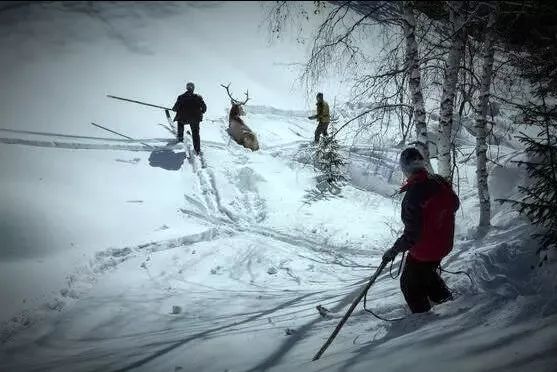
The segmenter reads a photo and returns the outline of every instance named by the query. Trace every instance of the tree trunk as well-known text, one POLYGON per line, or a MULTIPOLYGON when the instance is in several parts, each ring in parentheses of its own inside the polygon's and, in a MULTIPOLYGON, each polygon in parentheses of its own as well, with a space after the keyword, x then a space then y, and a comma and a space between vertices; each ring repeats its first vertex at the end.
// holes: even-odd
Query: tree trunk
POLYGON ((454 102, 460 62, 463 56, 466 33, 464 27, 464 8, 465 2, 459 1, 449 2, 450 12, 450 20, 455 29, 455 34, 452 40, 445 68, 445 76, 443 84, 440 108, 438 155, 439 168, 438 173, 447 179, 452 181, 452 163, 451 158, 452 136, 452 130, 454 102))
POLYGON ((481 78, 481 82, 477 114, 476 117, 476 147, 477 165, 476 170, 478 191, 480 206, 480 214, 479 227, 485 227, 490 225, 490 199, 488 187, 487 156, 487 152, 488 148, 486 139, 487 135, 487 118, 489 107, 490 85, 491 85, 494 59, 494 49, 495 37, 494 32, 495 14, 492 9, 489 16, 486 38, 484 43, 483 58, 483 68, 481 78))
POLYGON ((428 170, 432 170, 429 159, 428 138, 427 134, 425 105, 422 92, 421 77, 418 54, 418 46, 415 33, 416 21, 411 1, 403 1, 403 26, 406 42, 406 65, 409 77, 409 87, 412 99, 412 103, 414 110, 413 116, 416 132, 416 146, 424 156, 428 170))

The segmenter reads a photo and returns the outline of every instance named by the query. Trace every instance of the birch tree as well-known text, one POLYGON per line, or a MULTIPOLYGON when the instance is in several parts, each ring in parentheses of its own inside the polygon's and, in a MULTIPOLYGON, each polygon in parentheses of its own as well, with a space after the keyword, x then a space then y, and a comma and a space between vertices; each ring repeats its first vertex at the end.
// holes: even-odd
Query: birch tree
POLYGON ((459 67, 463 54, 466 36, 465 23, 465 16, 466 2, 458 1, 453 2, 448 2, 450 24, 454 26, 454 31, 445 67, 445 76, 442 88, 442 93, 440 107, 438 150, 438 173, 450 181, 452 178, 452 163, 451 159, 452 139, 452 130, 454 103, 458 78, 459 67))
MULTIPOLYGON (((324 20, 319 26, 312 42, 311 52, 300 79, 306 87, 314 86, 318 78, 322 79, 330 69, 342 66, 342 70, 349 71, 354 82, 352 89, 354 101, 361 99, 367 102, 362 111, 355 116, 365 127, 377 124, 386 128, 393 122, 393 113, 397 112, 401 128, 402 143, 406 142, 407 128, 414 125, 416 137, 409 142, 417 146, 427 160, 430 169, 424 98, 420 68, 424 61, 419 57, 418 38, 425 35, 418 35, 415 8, 416 4, 412 1, 398 2, 374 1, 365 2, 353 1, 332 2, 336 7, 320 9, 324 20), (376 55, 362 55, 361 45, 371 39, 373 34, 380 30, 383 46, 376 55), (401 116, 407 115, 411 120, 407 126, 401 116)), ((284 17, 276 15, 285 14, 284 7, 289 5, 280 2, 273 12, 273 19, 284 22, 284 17)), ((354 119, 350 119, 339 127, 335 134, 347 127, 354 119)), ((281 29, 274 25, 273 30, 281 29)))
POLYGON ((480 90, 478 100, 476 118, 476 155, 477 159, 476 166, 477 183, 480 206, 480 212, 479 227, 485 227, 490 225, 491 209, 488 185, 487 158, 487 152, 488 148, 487 143, 487 118, 489 107, 490 87, 492 79, 495 48, 495 31, 496 9, 490 9, 482 55, 483 63, 481 78, 480 90))
POLYGON ((428 170, 432 171, 429 159, 428 139, 426 121, 426 113, 422 90, 420 69, 418 49, 418 45, 416 39, 416 19, 414 13, 413 5, 411 1, 404 1, 402 5, 403 11, 403 17, 402 21, 403 29, 406 41, 406 48, 405 52, 407 72, 409 76, 408 82, 409 88, 411 94, 413 110, 413 116, 416 133, 416 145, 424 157, 428 170))

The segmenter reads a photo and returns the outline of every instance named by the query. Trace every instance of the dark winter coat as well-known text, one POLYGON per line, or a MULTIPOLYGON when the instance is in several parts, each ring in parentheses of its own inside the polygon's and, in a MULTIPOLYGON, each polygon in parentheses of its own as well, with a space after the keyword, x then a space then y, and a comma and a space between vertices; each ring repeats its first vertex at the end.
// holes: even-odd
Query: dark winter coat
POLYGON ((397 252, 409 251, 410 256, 419 261, 426 262, 439 261, 449 253, 453 247, 455 213, 459 207, 460 203, 449 182, 440 176, 428 174, 427 170, 421 170, 412 175, 401 189, 401 192, 407 191, 402 203, 401 217, 405 227, 403 234, 395 243, 394 248, 397 252))
POLYGON ((179 122, 191 123, 192 122, 198 123, 203 120, 203 115, 206 111, 207 107, 201 96, 190 92, 185 92, 184 94, 180 95, 174 105, 172 110, 176 112, 176 117, 175 115, 174 121, 179 122))

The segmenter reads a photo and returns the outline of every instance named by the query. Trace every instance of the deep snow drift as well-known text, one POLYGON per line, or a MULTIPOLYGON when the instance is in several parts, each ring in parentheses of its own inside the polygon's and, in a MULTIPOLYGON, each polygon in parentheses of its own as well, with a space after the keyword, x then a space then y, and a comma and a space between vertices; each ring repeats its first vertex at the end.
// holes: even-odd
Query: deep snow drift
MULTIPOLYGON (((277 66, 304 56, 304 51, 287 45, 268 47, 250 19, 264 14, 258 6, 211 3, 167 4, 153 11, 141 6, 103 5, 97 13, 72 10, 72 17, 58 4, 29 6, 31 12, 46 12, 51 20, 34 16, 21 23, 23 8, 0 14, 12 32, 0 38, 2 49, 15 51, 0 57, 3 87, 0 139, 0 205, 2 209, 0 263, 1 298, 0 371, 108 371, 125 370, 158 371, 365 371, 440 370, 469 371, 556 371, 557 300, 554 261, 535 269, 533 227, 506 206, 493 205, 493 229, 481 239, 475 233, 478 211, 473 161, 459 165, 461 209, 457 214, 456 246, 443 265, 447 270, 470 272, 473 284, 463 275, 443 274, 457 298, 422 315, 411 315, 401 322, 383 322, 362 311, 361 304, 319 362, 309 362, 380 261, 382 252, 392 244, 399 229, 400 196, 393 196, 402 178, 396 167, 398 148, 373 149, 346 136, 343 146, 349 180, 339 197, 304 205, 306 192, 315 186, 315 172, 307 162, 314 123, 306 119, 312 105, 299 90, 286 94, 295 74, 277 66), (104 98, 107 92, 170 105, 189 75, 193 75, 211 110, 201 128, 203 161, 189 155, 191 145, 169 148, 170 133, 157 124, 165 122, 163 112, 104 98), (255 98, 245 119, 258 136, 262 149, 254 153, 235 144, 225 132, 228 102, 219 83, 231 80, 239 92, 246 87, 255 98), (157 149, 116 137, 87 125, 92 120, 124 132, 157 149), (248 46, 240 49, 255 62, 248 63, 229 49, 231 39, 248 46), (65 32, 79 26, 92 32, 70 38, 65 32), (324 319, 315 308, 319 304, 331 311, 324 319), (53 41, 54 49, 46 48, 42 42, 53 41)), ((511 147, 501 147, 498 162, 505 167, 491 167, 490 190, 493 198, 516 196, 525 174, 509 161, 520 155, 511 147)), ((408 314, 398 284, 385 271, 370 292, 367 307, 390 319, 408 314)))

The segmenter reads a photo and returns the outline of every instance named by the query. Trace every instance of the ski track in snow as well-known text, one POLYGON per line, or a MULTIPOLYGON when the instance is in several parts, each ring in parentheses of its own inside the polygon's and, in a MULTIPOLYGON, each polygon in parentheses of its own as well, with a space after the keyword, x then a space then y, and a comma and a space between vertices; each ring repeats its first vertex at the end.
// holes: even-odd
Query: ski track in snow
MULTIPOLYGON (((322 241, 311 240, 305 237, 288 234, 264 227, 256 225, 265 219, 264 202, 257 193, 244 193, 240 199, 244 211, 240 214, 235 213, 222 205, 213 172, 204 159, 193 155, 191 141, 186 134, 185 146, 190 167, 183 166, 183 171, 192 170, 197 180, 198 195, 203 195, 203 202, 193 196, 185 195, 185 199, 196 208, 197 212, 185 209, 180 209, 184 214, 192 216, 214 226, 226 226, 227 234, 245 233, 268 238, 288 244, 308 249, 314 256, 300 256, 320 264, 332 264, 347 267, 365 267, 337 252, 338 247, 329 246, 322 241)), ((45 305, 48 309, 60 311, 71 299, 76 300, 83 294, 85 288, 91 288, 96 280, 95 276, 115 268, 120 264, 142 252, 155 252, 193 244, 204 241, 214 239, 223 232, 216 233, 216 227, 212 227, 205 233, 166 241, 156 242, 118 249, 112 248, 98 253, 88 266, 80 268, 75 273, 68 276, 68 288, 61 289, 62 296, 45 305)), ((64 148, 82 150, 106 150, 153 151, 153 149, 136 143, 140 141, 151 144, 157 148, 168 148, 157 144, 168 140, 162 139, 144 139, 133 141, 118 139, 77 136, 50 133, 15 131, 5 131, 34 136, 58 137, 62 139, 44 141, 44 140, 10 137, 0 138, 1 143, 42 147, 64 148), (85 139, 93 142, 75 142, 80 139, 85 139), (105 141, 122 143, 110 144, 105 141)), ((40 310, 37 317, 33 318, 32 312, 25 312, 17 316, 17 322, 4 327, 1 338, 3 342, 8 341, 19 330, 36 322, 43 314, 40 310)), ((216 142, 204 141, 202 146, 221 150, 226 149, 241 165, 248 159, 242 147, 231 141, 227 133, 222 130, 223 139, 228 139, 228 145, 216 142)), ((298 147, 301 141, 296 141, 280 145, 269 146, 268 150, 279 151, 298 147)), ((282 261, 278 268, 299 283, 299 277, 286 265, 288 261, 282 261)), ((365 254, 365 251, 358 251, 357 254, 365 254)), ((240 194, 241 190, 235 189, 240 194)))
POLYGON ((0 330, 0 343, 5 343, 19 331, 39 321, 44 315, 44 311, 52 310, 61 311, 67 303, 77 300, 85 293, 94 286, 98 276, 116 267, 129 259, 140 255, 163 251, 191 245, 201 242, 214 240, 223 236, 230 236, 234 233, 229 230, 211 228, 201 233, 183 236, 162 241, 143 243, 136 246, 120 248, 110 248, 96 253, 87 265, 77 268, 75 272, 67 276, 67 287, 60 289, 61 297, 54 298, 51 302, 42 305, 38 315, 29 310, 15 316, 16 322, 6 322, 0 330))
MULTIPOLYGON (((30 326, 45 316, 45 311, 61 311, 67 304, 80 298, 80 296, 95 284, 97 276, 115 268, 120 264, 140 253, 166 250, 214 239, 223 234, 220 228, 211 227, 204 233, 164 241, 141 244, 133 247, 111 248, 97 253, 87 266, 78 268, 75 273, 68 275, 68 287, 60 289, 61 297, 44 304, 36 311, 23 311, 1 327, 0 342, 5 343, 19 331, 30 326)), ((205 157, 194 156, 190 137, 186 134, 184 143, 190 167, 183 166, 183 172, 190 168, 197 179, 198 195, 203 195, 204 202, 188 195, 184 198, 196 207, 201 213, 180 209, 184 213, 215 226, 226 226, 226 235, 242 232, 247 232, 267 237, 291 244, 299 244, 303 239, 262 229, 240 227, 254 221, 261 221, 261 211, 257 210, 255 217, 249 215, 253 210, 249 205, 248 197, 243 198, 248 211, 242 216, 234 213, 222 205, 212 169, 208 168, 205 157)), ((6 132, 41 137, 56 137, 62 140, 43 140, 13 137, 0 137, 0 143, 15 145, 82 150, 108 150, 145 151, 150 152, 164 148, 174 149, 175 145, 167 146, 168 139, 139 139, 135 141, 100 137, 91 137, 39 132, 1 129, 6 132), (152 144, 153 148, 138 144, 139 141, 152 144), (93 142, 76 142, 80 139, 85 139, 93 142), (117 142, 113 144, 105 142, 117 142)), ((223 131, 224 138, 229 138, 229 145, 212 141, 203 141, 203 146, 221 150, 226 149, 243 163, 247 159, 246 155, 230 150, 230 139, 227 133, 223 131)), ((297 145, 300 141, 273 146, 275 150, 297 145)), ((320 243, 304 241, 305 246, 312 246, 320 243)), ((134 161, 115 159, 135 165, 134 161)), ((172 135, 176 135, 171 129, 162 124, 172 135)), ((281 268, 291 275, 290 268, 281 268)), ((237 150, 242 147, 233 143, 237 150)))
MULTIPOLYGON (((229 210, 223 207, 212 169, 208 168, 203 152, 200 156, 193 155, 193 146, 189 138, 185 138, 184 144, 189 155, 189 161, 192 167, 192 170, 196 176, 198 183, 199 192, 204 196, 205 204, 203 209, 206 211, 208 217, 211 216, 215 218, 224 217, 232 221, 236 221, 238 218, 229 210)), ((190 200, 196 200, 191 197, 187 198, 190 200)), ((199 206, 199 202, 194 203, 199 206)))

